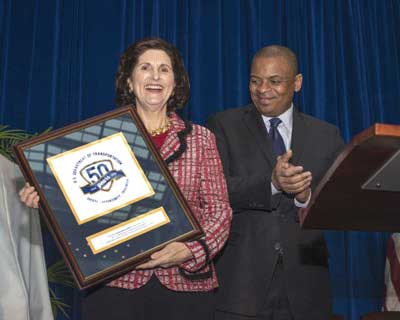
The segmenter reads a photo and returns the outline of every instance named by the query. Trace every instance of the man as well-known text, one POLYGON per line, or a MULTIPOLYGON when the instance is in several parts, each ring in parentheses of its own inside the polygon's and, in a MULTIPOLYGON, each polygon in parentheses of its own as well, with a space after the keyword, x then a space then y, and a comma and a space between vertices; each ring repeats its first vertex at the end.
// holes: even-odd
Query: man
POLYGON ((322 232, 315 230, 301 230, 298 219, 298 209, 308 204, 312 190, 320 180, 342 148, 343 141, 336 127, 294 110, 292 100, 294 93, 300 91, 302 84, 302 75, 298 73, 296 56, 289 48, 274 45, 263 48, 257 52, 252 62, 249 87, 253 104, 244 107, 221 112, 209 120, 209 127, 215 133, 228 185, 230 200, 234 213, 230 237, 217 265, 220 287, 217 293, 217 303, 216 320, 272 319, 287 320, 328 320, 331 313, 329 276, 326 245, 322 232))

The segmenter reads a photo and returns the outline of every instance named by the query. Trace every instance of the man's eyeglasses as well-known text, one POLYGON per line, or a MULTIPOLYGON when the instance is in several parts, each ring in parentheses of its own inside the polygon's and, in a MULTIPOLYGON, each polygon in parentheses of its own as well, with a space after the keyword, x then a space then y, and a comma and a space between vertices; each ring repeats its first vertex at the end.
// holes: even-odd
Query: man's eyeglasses
POLYGON ((283 78, 277 77, 261 78, 253 76, 250 79, 250 83, 251 85, 260 86, 263 84, 263 81, 266 81, 268 85, 268 86, 276 88, 284 84, 293 80, 292 78, 283 78))

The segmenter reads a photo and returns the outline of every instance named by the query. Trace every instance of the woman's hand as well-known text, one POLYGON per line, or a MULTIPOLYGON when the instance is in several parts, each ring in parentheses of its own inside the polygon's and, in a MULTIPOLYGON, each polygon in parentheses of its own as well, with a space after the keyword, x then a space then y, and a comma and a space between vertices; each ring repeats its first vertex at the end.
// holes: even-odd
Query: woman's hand
POLYGON ((26 206, 33 208, 38 208, 38 204, 40 199, 34 187, 30 186, 27 182, 24 187, 21 189, 19 193, 20 199, 26 206))
POLYGON ((186 246, 186 245, 180 242, 172 242, 165 247, 161 250, 156 252, 151 255, 150 260, 136 267, 138 269, 149 269, 159 267, 167 268, 172 266, 179 265, 193 257, 191 252, 186 246))

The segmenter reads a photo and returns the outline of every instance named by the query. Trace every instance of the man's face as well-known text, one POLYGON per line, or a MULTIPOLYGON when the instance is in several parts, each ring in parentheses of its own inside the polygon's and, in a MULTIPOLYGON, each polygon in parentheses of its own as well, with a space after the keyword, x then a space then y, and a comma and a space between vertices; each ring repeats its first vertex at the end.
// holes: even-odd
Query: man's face
POLYGON ((295 75, 290 65, 285 58, 281 56, 275 57, 261 57, 254 58, 251 69, 249 88, 252 100, 259 112, 268 117, 277 117, 288 109, 291 105, 294 93, 300 91, 302 82, 302 74, 295 75))

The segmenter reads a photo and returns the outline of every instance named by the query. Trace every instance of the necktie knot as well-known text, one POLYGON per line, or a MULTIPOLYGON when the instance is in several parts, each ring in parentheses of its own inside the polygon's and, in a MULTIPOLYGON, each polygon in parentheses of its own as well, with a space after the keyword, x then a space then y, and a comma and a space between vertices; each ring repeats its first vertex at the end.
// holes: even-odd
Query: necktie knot
POLYGON ((280 118, 271 118, 269 121, 272 128, 276 129, 277 127, 278 129, 279 124, 282 122, 280 118))

